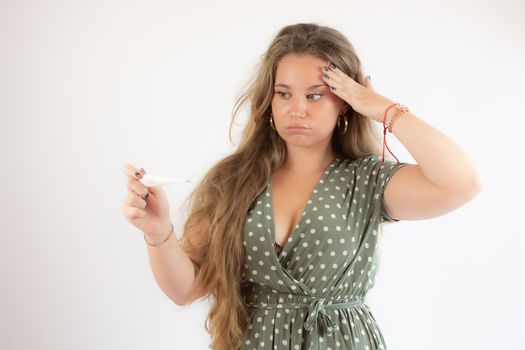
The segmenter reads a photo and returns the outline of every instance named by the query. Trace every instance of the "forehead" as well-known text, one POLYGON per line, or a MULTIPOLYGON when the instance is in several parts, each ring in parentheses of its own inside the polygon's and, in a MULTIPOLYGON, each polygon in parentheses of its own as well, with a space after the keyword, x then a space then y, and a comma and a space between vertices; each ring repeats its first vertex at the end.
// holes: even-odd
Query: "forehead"
POLYGON ((291 54, 285 56, 279 61, 276 72, 275 83, 288 85, 292 88, 305 89, 311 87, 311 85, 317 84, 326 85, 326 84, 322 79, 322 66, 329 64, 324 60, 311 55, 301 55, 291 54))

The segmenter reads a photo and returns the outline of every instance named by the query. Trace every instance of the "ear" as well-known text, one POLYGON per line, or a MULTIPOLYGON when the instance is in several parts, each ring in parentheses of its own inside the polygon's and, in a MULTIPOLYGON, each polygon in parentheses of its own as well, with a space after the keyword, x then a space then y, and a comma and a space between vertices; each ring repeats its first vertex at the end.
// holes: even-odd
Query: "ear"
POLYGON ((365 77, 364 82, 365 80, 364 86, 372 90, 373 90, 373 85, 372 87, 371 79, 370 75, 369 75, 365 77))
POLYGON ((351 111, 351 106, 347 103, 344 101, 343 100, 343 105, 341 109, 341 114, 346 114, 350 109, 351 111))

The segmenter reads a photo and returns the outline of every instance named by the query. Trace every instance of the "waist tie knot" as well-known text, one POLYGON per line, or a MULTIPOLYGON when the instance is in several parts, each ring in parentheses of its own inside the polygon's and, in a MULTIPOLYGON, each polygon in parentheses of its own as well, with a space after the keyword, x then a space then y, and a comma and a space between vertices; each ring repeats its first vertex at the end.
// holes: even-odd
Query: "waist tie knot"
POLYGON ((258 308, 276 309, 289 308, 306 308, 308 311, 306 320, 303 326, 303 328, 309 331, 320 329, 322 334, 332 335, 333 331, 339 328, 339 327, 335 325, 331 318, 326 312, 327 309, 344 309, 350 307, 361 305, 365 305, 362 299, 353 300, 348 302, 327 304, 327 298, 315 298, 309 303, 249 303, 250 306, 258 308))
POLYGON ((317 329, 318 325, 321 326, 322 333, 320 334, 326 333, 329 335, 331 335, 336 327, 331 318, 326 312, 325 310, 324 304, 326 300, 325 298, 318 298, 315 302, 311 303, 308 309, 308 314, 304 326, 305 329, 308 330, 317 329))

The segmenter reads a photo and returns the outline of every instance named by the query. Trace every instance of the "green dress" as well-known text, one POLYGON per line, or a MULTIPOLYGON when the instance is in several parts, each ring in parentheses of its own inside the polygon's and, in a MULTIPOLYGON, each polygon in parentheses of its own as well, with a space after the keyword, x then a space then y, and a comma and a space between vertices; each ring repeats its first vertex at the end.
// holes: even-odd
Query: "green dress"
POLYGON ((353 160, 336 157, 321 176, 305 207, 300 220, 291 233, 280 254, 274 249, 275 227, 271 202, 271 180, 248 213, 243 233, 246 261, 241 283, 241 291, 249 311, 250 317, 241 349, 343 349, 362 350, 387 349, 382 334, 370 309, 364 302, 365 295, 374 285, 378 259, 378 223, 394 220, 387 216, 382 203, 383 192, 392 174, 407 163, 398 163, 385 160, 383 165, 379 156, 371 155, 353 160))

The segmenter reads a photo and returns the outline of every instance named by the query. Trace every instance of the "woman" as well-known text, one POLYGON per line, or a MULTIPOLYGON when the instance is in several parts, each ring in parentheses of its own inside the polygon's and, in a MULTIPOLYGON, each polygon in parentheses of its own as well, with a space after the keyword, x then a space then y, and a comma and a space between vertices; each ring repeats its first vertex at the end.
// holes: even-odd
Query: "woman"
POLYGON ((369 79, 364 79, 361 64, 351 43, 339 32, 329 27, 302 23, 282 28, 271 43, 250 86, 237 102, 232 123, 240 107, 249 100, 251 104, 249 119, 237 150, 211 168, 189 197, 190 210, 181 242, 171 238, 173 231, 167 201, 161 188, 146 188, 138 180, 145 172, 127 164, 124 169, 129 178, 124 215, 144 233, 153 270, 158 283, 167 295, 179 305, 185 305, 201 297, 210 296, 214 299, 206 321, 206 328, 212 335, 211 347, 215 349, 336 349, 386 349, 385 340, 364 298, 373 285, 378 266, 378 228, 380 223, 431 218, 450 212, 472 199, 482 188, 479 176, 465 153, 447 137, 411 113, 409 109, 375 92, 369 79), (395 162, 383 159, 387 128, 405 146, 418 163, 412 164, 395 162), (374 122, 383 125, 383 151, 374 133, 374 122))

